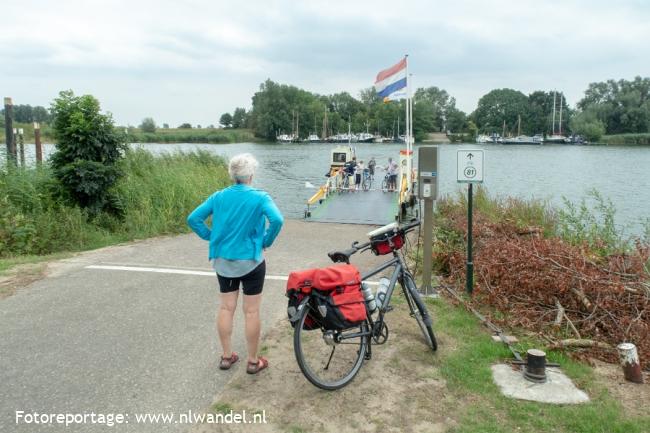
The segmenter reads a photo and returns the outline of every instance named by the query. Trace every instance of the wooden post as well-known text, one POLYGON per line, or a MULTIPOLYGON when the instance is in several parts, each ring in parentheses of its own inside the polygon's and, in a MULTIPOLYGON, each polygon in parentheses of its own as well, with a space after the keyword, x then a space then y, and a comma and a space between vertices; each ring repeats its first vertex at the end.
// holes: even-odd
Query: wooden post
POLYGON ((35 148, 35 152, 36 162, 39 166, 42 162, 42 148, 40 130, 40 125, 38 122, 34 122, 34 128, 35 148))
POLYGON ((13 162, 15 165, 15 158, 13 157, 14 153, 13 148, 14 139, 13 130, 13 105, 11 97, 4 97, 5 123, 5 135, 6 139, 7 159, 7 163, 13 162))

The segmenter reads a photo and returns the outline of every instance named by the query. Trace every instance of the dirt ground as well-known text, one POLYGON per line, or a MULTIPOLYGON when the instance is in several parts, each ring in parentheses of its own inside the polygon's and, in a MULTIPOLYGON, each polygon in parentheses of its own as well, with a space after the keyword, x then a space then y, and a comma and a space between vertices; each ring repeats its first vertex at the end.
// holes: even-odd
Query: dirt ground
POLYGON ((0 277, 0 299, 10 296, 17 290, 30 284, 44 277, 47 271, 47 263, 36 263, 34 264, 26 264, 17 266, 6 272, 6 274, 0 277))
POLYGON ((638 384, 625 381, 621 366, 595 360, 594 363, 594 371, 598 382, 604 386, 614 398, 620 402, 627 416, 636 417, 647 416, 650 405, 650 373, 644 371, 644 384, 638 384))
MULTIPOLYGON (((264 410, 268 421, 267 425, 198 425, 194 431, 204 433, 219 432, 395 432, 407 431, 432 433, 446 431, 457 424, 449 415, 459 404, 458 398, 447 395, 446 386, 437 369, 438 357, 427 349, 415 320, 409 317, 406 304, 400 304, 386 317, 391 334, 386 344, 372 347, 372 359, 365 362, 355 380, 342 390, 328 392, 316 388, 307 381, 300 371, 294 356, 292 340, 293 330, 287 321, 279 322, 264 339, 263 351, 270 362, 270 368, 256 377, 247 375, 243 364, 239 365, 230 383, 215 400, 213 411, 242 411, 252 413, 264 410)), ((443 338, 439 350, 451 350, 443 338)))

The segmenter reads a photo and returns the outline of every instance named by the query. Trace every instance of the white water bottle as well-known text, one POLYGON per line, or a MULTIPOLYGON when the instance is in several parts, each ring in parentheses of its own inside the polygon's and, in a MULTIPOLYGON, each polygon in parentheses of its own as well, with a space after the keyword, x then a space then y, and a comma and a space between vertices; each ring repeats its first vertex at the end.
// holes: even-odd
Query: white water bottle
POLYGON ((375 296, 375 300, 377 307, 381 309, 385 306, 386 302, 386 297, 390 282, 387 278, 384 277, 380 279, 378 288, 375 296))
POLYGON ((361 290, 363 294, 365 300, 368 307, 368 311, 371 313, 375 311, 377 307, 374 294, 373 294, 371 289, 365 282, 361 282, 361 290))

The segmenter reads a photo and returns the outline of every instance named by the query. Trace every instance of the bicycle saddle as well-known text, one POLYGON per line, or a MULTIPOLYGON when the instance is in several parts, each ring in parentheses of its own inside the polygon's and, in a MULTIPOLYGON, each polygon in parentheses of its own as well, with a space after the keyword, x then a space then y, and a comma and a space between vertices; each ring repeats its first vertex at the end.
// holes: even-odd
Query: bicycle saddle
POLYGON ((334 263, 343 263, 350 264, 350 256, 354 254, 357 250, 353 248, 342 251, 332 251, 327 254, 334 263))

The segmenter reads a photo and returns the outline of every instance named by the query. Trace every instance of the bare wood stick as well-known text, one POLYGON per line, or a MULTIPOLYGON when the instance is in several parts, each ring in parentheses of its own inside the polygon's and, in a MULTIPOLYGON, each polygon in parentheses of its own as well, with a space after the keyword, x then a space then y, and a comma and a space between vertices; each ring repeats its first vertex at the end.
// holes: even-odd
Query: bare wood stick
POLYGON ((592 309, 592 305, 591 303, 582 290, 579 290, 575 288, 571 288, 571 290, 580 300, 587 310, 591 311, 592 309))
POLYGON ((578 339, 582 339, 582 338, 579 332, 572 322, 566 314, 564 314, 565 319, 566 317, 567 322, 577 337, 578 339))
POLYGON ((557 312, 556 317, 554 322, 554 326, 558 327, 561 325, 562 319, 565 315, 565 310, 563 306, 562 306, 557 298, 555 298, 555 303, 557 308, 557 312))
POLYGON ((550 349, 569 348, 567 347, 580 348, 588 348, 595 347, 605 349, 612 349, 612 346, 606 343, 587 339, 566 339, 557 342, 549 346, 550 349))

